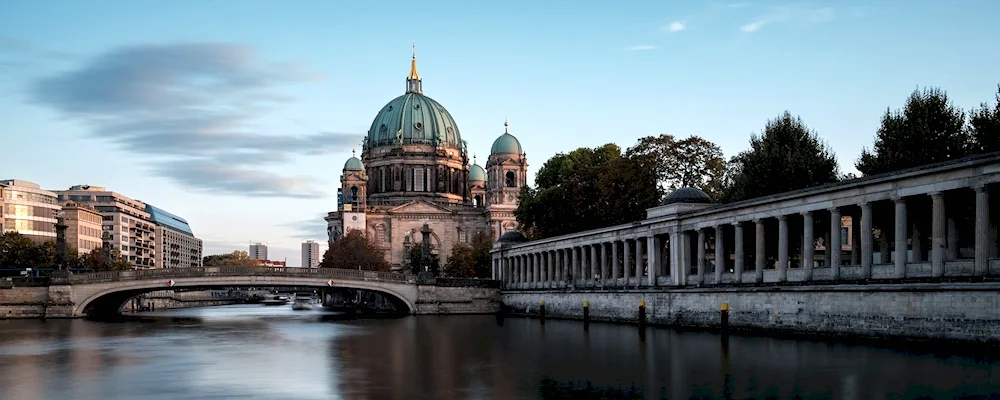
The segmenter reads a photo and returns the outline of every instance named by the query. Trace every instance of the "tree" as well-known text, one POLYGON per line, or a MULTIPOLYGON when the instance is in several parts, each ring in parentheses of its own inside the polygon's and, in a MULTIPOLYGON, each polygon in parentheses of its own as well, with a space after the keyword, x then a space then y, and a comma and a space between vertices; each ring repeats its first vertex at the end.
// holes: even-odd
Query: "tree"
POLYGON ((650 136, 640 138, 638 143, 626 152, 627 156, 642 155, 648 155, 654 157, 656 171, 661 191, 668 192, 683 187, 694 187, 702 190, 715 200, 721 199, 726 163, 721 149, 713 143, 697 136, 692 136, 682 140, 678 141, 671 135, 662 134, 658 137, 650 136))
POLYGON ((971 152, 976 153, 984 153, 1000 151, 1000 85, 998 85, 998 90, 995 99, 996 103, 993 107, 989 107, 987 103, 982 103, 979 109, 970 112, 967 129, 971 146, 971 152))
POLYGON ((324 254, 320 268, 359 269, 369 271, 389 271, 390 267, 384 256, 384 250, 368 239, 364 232, 357 230, 352 230, 340 240, 333 242, 324 254))
POLYGON ((456 243, 453 247, 447 262, 443 270, 445 276, 449 277, 466 278, 490 278, 492 274, 491 267, 492 259, 490 253, 493 244, 488 234, 484 232, 479 232, 474 235, 470 244, 460 243, 456 243))
POLYGON ((0 267, 14 269, 33 268, 38 267, 39 261, 35 243, 25 236, 15 232, 8 232, 0 235, 0 267))
MULTIPOLYGON (((417 242, 408 249, 406 254, 410 267, 420 266, 424 263, 423 258, 422 242, 417 242)), ((435 250, 435 246, 433 244, 429 244, 428 251, 430 251, 430 271, 436 275, 440 268, 440 257, 435 250)))
POLYGON ((727 202, 739 201, 835 182, 840 178, 838 164, 834 153, 818 136, 815 132, 810 130, 799 117, 794 117, 787 111, 776 119, 768 121, 762 134, 751 136, 749 149, 738 154, 730 160, 725 192, 723 200, 727 202))
POLYGON ((903 110, 892 111, 887 109, 882 119, 881 125, 876 134, 872 150, 864 149, 856 164, 857 169, 865 175, 872 175, 925 165, 961 157, 967 155, 972 146, 968 131, 965 127, 965 116, 963 111, 950 102, 945 92, 937 88, 932 88, 921 91, 914 91, 907 100, 903 110))
POLYGON ((656 164, 649 155, 639 154, 623 157, 620 148, 612 143, 596 148, 579 148, 569 153, 557 154, 544 163, 536 176, 536 188, 523 187, 515 215, 525 232, 534 238, 544 238, 634 221, 644 218, 646 209, 658 204, 662 194, 657 185, 656 164))
POLYGON ((254 266, 258 265, 258 262, 250 257, 246 251, 237 250, 230 253, 210 255, 203 257, 203 261, 202 265, 207 267, 210 266, 254 266))

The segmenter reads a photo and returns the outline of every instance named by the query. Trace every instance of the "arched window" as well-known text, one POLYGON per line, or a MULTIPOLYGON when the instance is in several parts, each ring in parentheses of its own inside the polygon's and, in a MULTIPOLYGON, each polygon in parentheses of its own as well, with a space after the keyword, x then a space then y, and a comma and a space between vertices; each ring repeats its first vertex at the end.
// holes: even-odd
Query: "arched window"
POLYGON ((483 199, 482 195, 476 195, 473 199, 473 203, 474 207, 481 207, 483 204, 483 199))
POLYGON ((351 194, 351 203, 356 206, 358 205, 358 196, 359 190, 357 186, 352 186, 350 190, 351 194))
POLYGON ((515 175, 513 171, 507 171, 506 173, 505 186, 508 187, 516 187, 516 179, 515 175))
POLYGON ((377 241, 382 242, 386 242, 388 241, 388 237, 386 235, 385 229, 384 225, 377 225, 375 228, 375 237, 377 241))

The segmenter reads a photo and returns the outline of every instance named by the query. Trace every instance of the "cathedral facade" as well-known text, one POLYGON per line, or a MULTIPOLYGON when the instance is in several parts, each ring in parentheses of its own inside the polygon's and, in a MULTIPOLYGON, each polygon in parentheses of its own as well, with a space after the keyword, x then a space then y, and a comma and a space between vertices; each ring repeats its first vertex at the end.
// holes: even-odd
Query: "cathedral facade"
POLYGON ((485 168, 470 160, 466 144, 453 117, 442 105, 422 93, 422 79, 418 73, 414 56, 406 83, 405 93, 387 103, 377 114, 364 140, 360 158, 355 155, 346 161, 341 178, 337 210, 328 213, 326 218, 330 243, 340 240, 351 230, 360 230, 385 250, 386 258, 394 270, 408 267, 410 250, 422 242, 421 228, 426 224, 430 229, 431 252, 438 255, 443 266, 456 243, 469 243, 477 232, 488 233, 495 242, 504 232, 518 229, 514 213, 517 206, 520 188, 526 184, 528 162, 520 142, 506 130, 494 141, 485 168))

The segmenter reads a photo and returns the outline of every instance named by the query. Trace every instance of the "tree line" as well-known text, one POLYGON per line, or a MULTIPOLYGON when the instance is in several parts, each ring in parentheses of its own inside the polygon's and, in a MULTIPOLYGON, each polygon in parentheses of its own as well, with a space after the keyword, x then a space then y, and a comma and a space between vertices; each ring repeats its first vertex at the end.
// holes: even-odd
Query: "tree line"
MULTIPOLYGON (((536 175, 535 187, 522 186, 519 205, 515 214, 523 232, 531 239, 551 237, 626 223, 644 219, 646 210, 659 204, 667 193, 681 187, 700 188, 715 202, 731 203, 855 178, 852 174, 842 174, 834 152, 824 140, 799 117, 787 111, 765 123, 763 131, 751 135, 747 149, 727 159, 716 144, 697 136, 682 139, 666 134, 639 138, 636 144, 623 151, 614 143, 592 148, 581 148, 557 154, 544 163, 536 175)), ((967 112, 956 106, 948 98, 946 92, 938 88, 916 89, 905 101, 901 109, 887 109, 875 134, 872 147, 864 149, 854 165, 863 175, 875 175, 982 153, 1000 151, 1000 88, 999 84, 993 104, 981 103, 979 107, 967 112)))
MULTIPOLYGON (((26 236, 13 232, 7 232, 0 235, 0 268, 9 269, 54 269, 58 268, 58 258, 54 240, 37 243, 26 236)), ((130 264, 117 248, 112 249, 112 261, 110 267, 103 265, 102 249, 95 249, 87 253, 79 254, 78 249, 72 246, 67 246, 67 254, 66 267, 73 269, 90 269, 96 271, 123 270, 131 268, 130 264)))
MULTIPOLYGON (((385 257, 386 251, 373 241, 362 231, 352 230, 341 239, 332 243, 324 255, 319 268, 336 268, 386 272, 390 271, 390 266, 385 257)), ((473 235, 469 243, 457 243, 453 244, 448 260, 442 267, 437 254, 431 254, 430 267, 436 275, 458 278, 489 278, 491 274, 491 254, 492 243, 489 233, 479 232, 473 235)), ((410 265, 419 265, 423 262, 420 242, 408 249, 406 255, 410 265)))

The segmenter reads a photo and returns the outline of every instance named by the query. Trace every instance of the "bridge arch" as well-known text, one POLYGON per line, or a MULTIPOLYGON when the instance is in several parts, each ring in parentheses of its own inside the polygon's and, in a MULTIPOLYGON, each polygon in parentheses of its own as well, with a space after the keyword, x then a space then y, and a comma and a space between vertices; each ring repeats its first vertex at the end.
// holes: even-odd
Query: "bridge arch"
POLYGON ((410 314, 416 314, 417 287, 403 275, 362 271, 342 270, 315 270, 291 268, 215 267, 177 269, 172 275, 169 270, 106 272, 76 275, 71 278, 74 304, 73 315, 79 317, 94 314, 119 313, 127 300, 143 293, 161 290, 182 289, 208 289, 226 287, 311 287, 321 289, 335 287, 367 290, 382 293, 398 307, 410 314))

